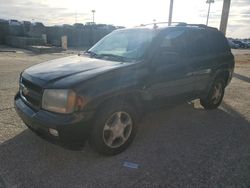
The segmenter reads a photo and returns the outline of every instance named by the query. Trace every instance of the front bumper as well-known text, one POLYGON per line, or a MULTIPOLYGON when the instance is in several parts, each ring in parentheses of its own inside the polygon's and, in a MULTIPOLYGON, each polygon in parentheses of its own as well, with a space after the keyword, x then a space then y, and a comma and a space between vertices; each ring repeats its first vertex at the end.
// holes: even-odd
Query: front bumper
POLYGON ((48 112, 43 110, 35 111, 26 104, 21 98, 18 93, 15 97, 15 107, 16 111, 26 125, 34 132, 39 136, 43 138, 52 143, 60 145, 64 147, 71 148, 79 147, 83 146, 84 142, 88 137, 90 132, 91 116, 92 113, 84 113, 64 114, 60 114, 48 112), (57 130, 59 134, 58 136, 54 136, 49 132, 49 128, 57 130))

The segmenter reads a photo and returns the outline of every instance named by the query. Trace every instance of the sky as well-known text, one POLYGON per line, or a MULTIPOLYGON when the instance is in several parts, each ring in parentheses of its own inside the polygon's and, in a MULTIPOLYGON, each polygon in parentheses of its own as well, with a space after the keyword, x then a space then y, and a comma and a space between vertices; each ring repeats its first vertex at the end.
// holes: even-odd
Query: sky
MULTIPOLYGON (((95 22, 98 23, 111 24, 121 26, 131 27, 145 23, 151 23, 154 19, 159 22, 168 20, 169 8, 170 0, 0 0, 0 19, 13 19, 33 21, 42 22, 46 25, 74 24, 77 20, 78 23, 84 23, 92 21, 92 14, 91 10, 95 10, 95 22)), ((231 5, 228 23, 227 34, 228 37, 241 38, 250 38, 250 0, 231 0, 231 5)), ((180 22, 205 24, 208 10, 208 4, 206 4, 206 0, 174 0, 173 15, 173 22, 180 22)), ((219 28, 223 0, 213 0, 215 1, 211 6, 209 24, 207 25, 219 28)))

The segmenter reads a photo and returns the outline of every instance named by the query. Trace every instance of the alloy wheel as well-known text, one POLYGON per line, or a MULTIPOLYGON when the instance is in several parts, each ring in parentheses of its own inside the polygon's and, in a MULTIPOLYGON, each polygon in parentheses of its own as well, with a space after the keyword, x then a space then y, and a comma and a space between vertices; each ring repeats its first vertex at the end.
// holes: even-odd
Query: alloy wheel
POLYGON ((213 104, 217 104, 220 100, 222 96, 223 90, 223 88, 222 83, 219 82, 215 84, 213 92, 211 99, 213 104))
POLYGON ((132 119, 129 114, 123 111, 120 111, 113 113, 108 119, 105 124, 103 131, 103 140, 105 144, 109 147, 113 148, 117 148, 124 144, 128 139, 130 136, 132 131, 133 125, 132 119))

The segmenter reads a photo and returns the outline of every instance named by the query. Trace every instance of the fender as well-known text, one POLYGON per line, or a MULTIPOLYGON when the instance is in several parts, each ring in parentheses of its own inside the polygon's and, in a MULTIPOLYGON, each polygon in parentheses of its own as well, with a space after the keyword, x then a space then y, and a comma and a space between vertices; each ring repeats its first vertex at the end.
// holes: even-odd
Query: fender
POLYGON ((118 69, 107 72, 99 77, 96 77, 83 83, 84 87, 77 91, 81 95, 86 99, 86 106, 84 107, 84 111, 94 111, 107 101, 117 99, 128 102, 133 106, 137 108, 141 108, 142 101, 143 101, 142 91, 145 83, 145 78, 149 75, 148 67, 143 64, 138 63, 138 64, 131 65, 118 69))
POLYGON ((234 69, 234 65, 235 63, 233 59, 232 61, 229 62, 231 63, 225 63, 221 64, 215 68, 214 67, 214 71, 212 71, 210 82, 207 89, 206 94, 209 91, 213 84, 215 80, 218 76, 224 76, 226 80, 225 79, 226 83, 225 82, 226 86, 229 84, 232 78, 233 73, 234 69))

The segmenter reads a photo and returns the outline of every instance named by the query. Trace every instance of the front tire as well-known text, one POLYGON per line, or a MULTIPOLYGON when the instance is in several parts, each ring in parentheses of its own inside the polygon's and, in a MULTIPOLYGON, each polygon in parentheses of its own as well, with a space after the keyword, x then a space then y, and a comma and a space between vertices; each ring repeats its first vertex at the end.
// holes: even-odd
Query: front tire
POLYGON ((200 99, 200 103, 204 108, 208 110, 212 110, 218 108, 218 107, 221 103, 223 99, 224 95, 225 87, 225 82, 223 78, 218 77, 214 82, 206 98, 200 99))
POLYGON ((99 111, 96 117, 91 134, 90 141, 91 146, 98 152, 105 155, 115 155, 120 153, 126 149, 130 145, 134 138, 136 134, 137 130, 137 115, 134 109, 129 105, 125 103, 115 102, 110 103, 106 103, 104 108, 99 111))

